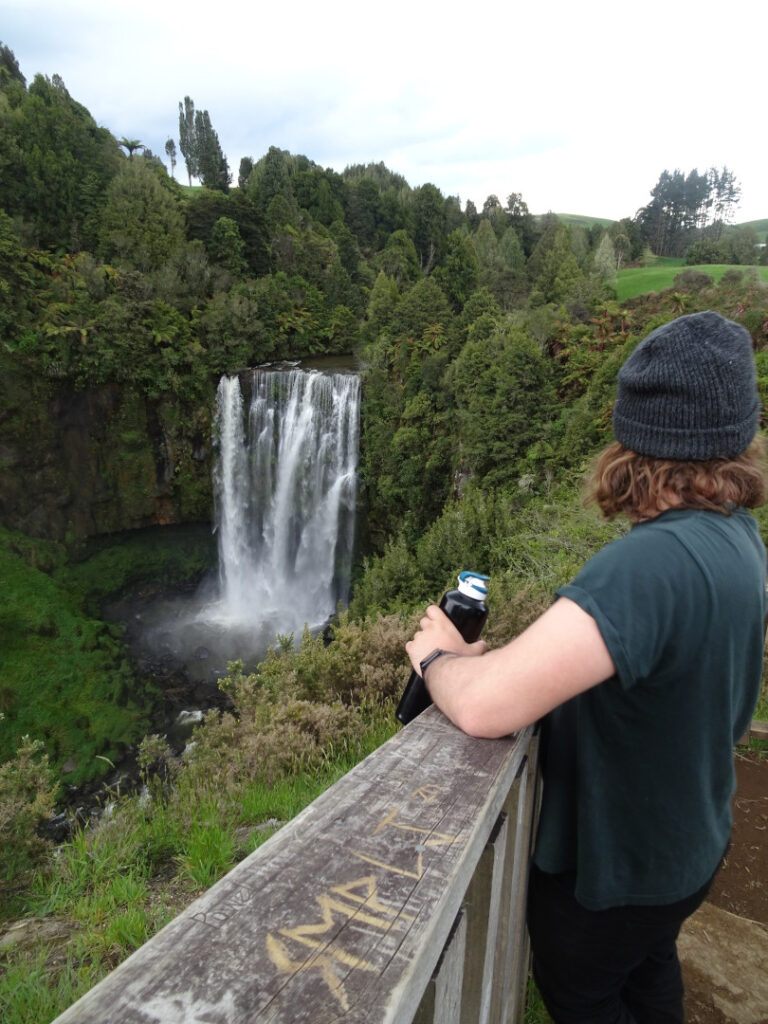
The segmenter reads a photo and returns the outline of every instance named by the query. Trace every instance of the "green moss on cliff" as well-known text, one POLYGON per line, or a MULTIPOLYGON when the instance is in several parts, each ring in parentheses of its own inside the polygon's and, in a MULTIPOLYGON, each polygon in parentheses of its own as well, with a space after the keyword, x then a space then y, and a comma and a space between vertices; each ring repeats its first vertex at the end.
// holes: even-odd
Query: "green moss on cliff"
POLYGON ((3 672, 0 684, 0 708, 5 716, 0 734, 0 759, 10 758, 24 734, 43 740, 53 761, 63 768, 66 780, 76 782, 101 773, 105 765, 96 755, 115 759, 147 730, 148 720, 121 642, 121 631, 83 613, 75 597, 50 575, 26 561, 18 544, 9 533, 0 530, 0 647, 3 651, 3 672))
POLYGON ((154 400, 135 387, 110 384, 78 391, 61 382, 30 374, 11 354, 0 352, 0 520, 6 527, 57 540, 76 540, 154 525, 195 521, 210 521, 212 512, 210 444, 212 410, 215 397, 213 383, 200 405, 186 405, 179 396, 170 394, 154 400))
POLYGON ((208 527, 140 531, 96 544, 73 565, 68 559, 64 545, 0 529, 0 648, 3 652, 3 670, 0 682, 0 710, 5 717, 0 728, 0 762, 12 756, 23 734, 43 741, 52 760, 67 781, 78 782, 105 773, 109 760, 115 760, 148 731, 152 707, 159 697, 133 672, 124 646, 122 629, 99 620, 101 603, 108 597, 147 585, 171 585, 201 576, 215 561, 215 542, 208 527))
POLYGON ((83 551, 76 562, 60 566, 55 573, 56 579, 72 594, 76 594, 83 605, 96 615, 103 601, 119 594, 124 595, 146 586, 170 587, 199 578, 216 564, 216 539, 207 524, 187 527, 169 527, 148 529, 93 541, 87 551, 83 551))

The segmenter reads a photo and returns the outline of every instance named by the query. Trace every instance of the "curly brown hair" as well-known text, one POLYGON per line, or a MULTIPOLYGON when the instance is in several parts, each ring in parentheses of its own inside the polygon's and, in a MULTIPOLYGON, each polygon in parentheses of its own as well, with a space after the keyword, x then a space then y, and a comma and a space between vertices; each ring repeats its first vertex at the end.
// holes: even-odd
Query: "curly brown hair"
POLYGON ((768 494, 768 480, 765 461, 765 442, 758 436, 746 451, 735 458, 720 458, 703 461, 682 461, 657 458, 637 453, 614 441, 597 459, 587 489, 587 500, 596 502, 607 519, 611 520, 623 513, 633 522, 649 518, 669 508, 702 509, 729 515, 734 505, 753 509, 764 503, 768 494))

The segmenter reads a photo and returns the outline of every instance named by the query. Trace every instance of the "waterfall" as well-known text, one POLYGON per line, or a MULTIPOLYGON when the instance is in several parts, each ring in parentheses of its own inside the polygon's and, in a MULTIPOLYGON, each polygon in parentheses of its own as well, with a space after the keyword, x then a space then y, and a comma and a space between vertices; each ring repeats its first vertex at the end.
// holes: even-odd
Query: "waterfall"
POLYGON ((218 449, 213 475, 219 554, 219 597, 206 612, 214 621, 240 628, 249 625, 263 631, 300 634, 306 622, 311 628, 321 626, 348 595, 352 554, 359 431, 360 383, 355 374, 260 369, 252 371, 249 408, 246 413, 239 377, 223 377, 218 387, 216 421, 218 449))
POLYGON ((223 377, 218 385, 215 422, 216 447, 213 478, 219 561, 217 578, 205 578, 195 593, 163 595, 126 612, 132 650, 166 672, 181 668, 187 678, 209 686, 226 673, 228 662, 241 659, 249 670, 262 660, 278 634, 301 636, 305 625, 319 629, 348 597, 352 557, 359 430, 360 381, 354 373, 259 369, 242 376, 223 377))

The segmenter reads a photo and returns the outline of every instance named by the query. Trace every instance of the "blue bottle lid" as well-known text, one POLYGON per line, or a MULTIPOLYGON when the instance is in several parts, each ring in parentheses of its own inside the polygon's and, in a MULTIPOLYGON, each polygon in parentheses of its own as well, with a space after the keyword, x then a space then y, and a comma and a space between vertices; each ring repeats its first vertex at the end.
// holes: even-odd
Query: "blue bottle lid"
POLYGON ((471 571, 463 571, 458 575, 459 592, 477 600, 483 600, 487 594, 487 587, 485 584, 490 581, 490 577, 471 571))

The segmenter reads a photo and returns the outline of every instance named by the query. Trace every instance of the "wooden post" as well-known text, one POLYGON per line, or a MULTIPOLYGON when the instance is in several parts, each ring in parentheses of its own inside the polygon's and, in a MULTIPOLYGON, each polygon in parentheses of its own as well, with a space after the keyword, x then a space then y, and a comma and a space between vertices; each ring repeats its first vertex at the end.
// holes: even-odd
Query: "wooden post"
POLYGON ((512 946, 509 972, 504 989, 504 1011, 501 1024, 517 1024, 522 1021, 524 1013, 530 951, 525 919, 530 858, 541 797, 540 779, 537 768, 537 747, 538 737, 534 737, 527 756, 521 767, 520 796, 518 802, 510 906, 511 910, 511 919, 509 932, 512 946))
POLYGON ((413 1024, 461 1024, 461 1003, 466 953, 467 933, 466 915, 460 911, 434 973, 429 983, 413 1020, 413 1024))
POLYGON ((529 783, 530 765, 536 766, 535 736, 529 746, 533 760, 527 756, 521 763, 515 783, 508 797, 505 809, 514 825, 509 831, 509 848, 507 854, 509 869, 506 873, 501 901, 500 936, 497 942, 490 1020, 491 1024, 516 1024, 520 1007, 517 996, 519 984, 518 971, 522 970, 527 979, 527 950, 525 926, 525 894, 527 883, 530 833, 527 827, 526 815, 532 814, 533 805, 530 795, 532 787, 529 783))
POLYGON ((503 812, 498 820, 480 860, 467 892, 465 903, 468 919, 468 953, 462 997, 462 1024, 487 1024, 489 1012, 501 906, 503 878, 506 861, 509 819, 503 812))

